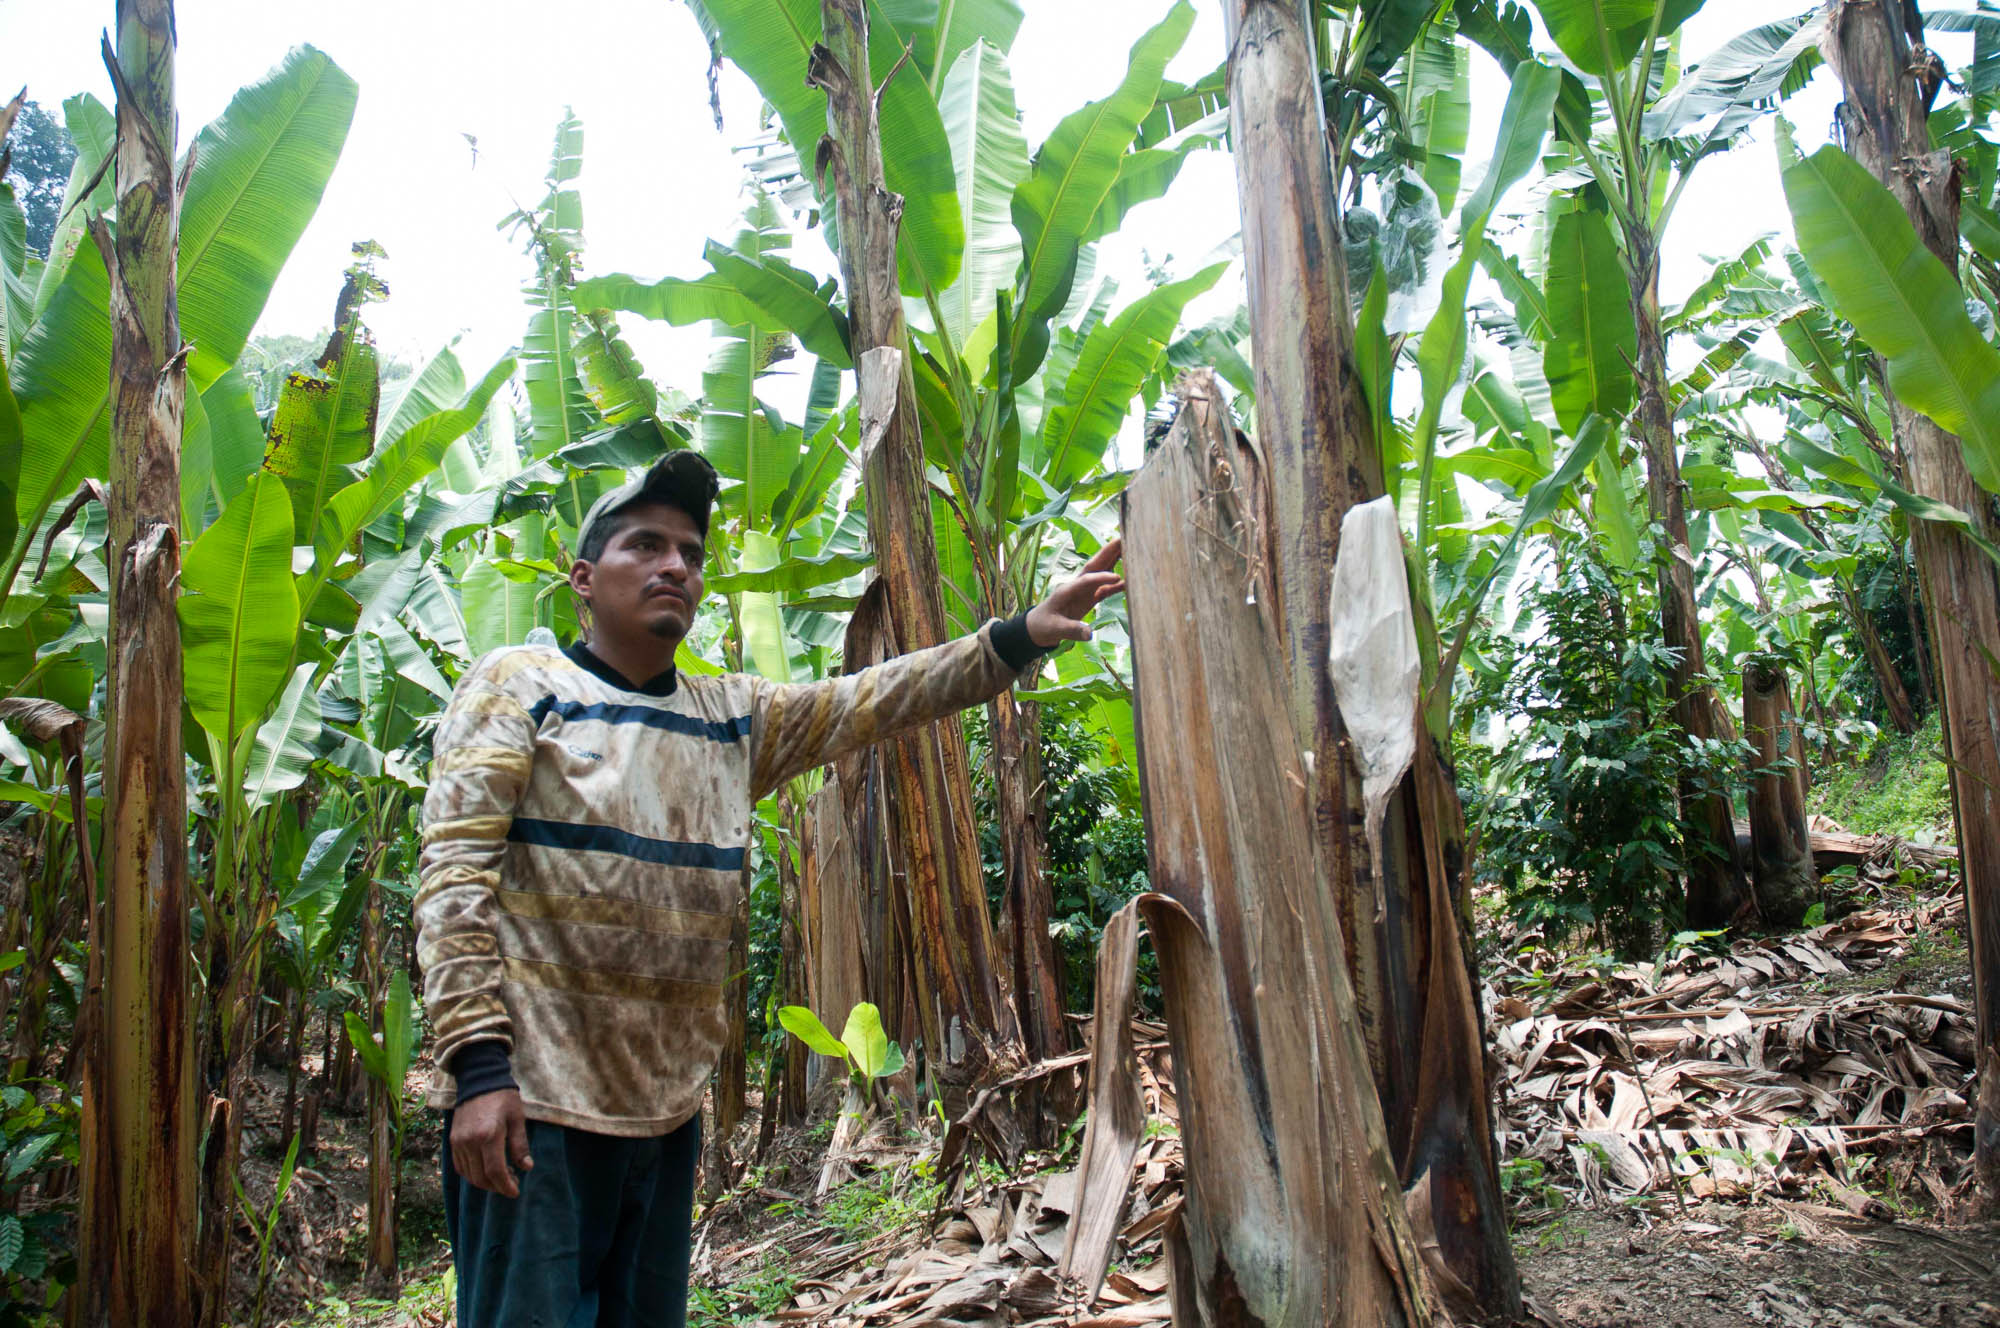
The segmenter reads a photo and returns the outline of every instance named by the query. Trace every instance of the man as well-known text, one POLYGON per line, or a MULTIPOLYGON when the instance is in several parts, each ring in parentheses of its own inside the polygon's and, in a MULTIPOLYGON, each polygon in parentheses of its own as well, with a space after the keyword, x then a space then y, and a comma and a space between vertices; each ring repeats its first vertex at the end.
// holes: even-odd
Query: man
POLYGON ((672 662, 700 603, 715 472, 697 452, 676 451, 593 506, 581 527, 570 587, 590 607, 588 641, 565 648, 523 645, 486 654, 462 677, 436 734, 416 907, 425 1000, 438 1041, 431 1104, 445 1109, 444 1194, 463 1328, 683 1325, 701 1099, 727 1032, 722 997, 755 801, 788 778, 857 748, 989 699, 1062 640, 1090 638, 1089 609, 1121 588, 1116 540, 1029 613, 833 681, 784 686, 746 675, 678 677, 672 662))

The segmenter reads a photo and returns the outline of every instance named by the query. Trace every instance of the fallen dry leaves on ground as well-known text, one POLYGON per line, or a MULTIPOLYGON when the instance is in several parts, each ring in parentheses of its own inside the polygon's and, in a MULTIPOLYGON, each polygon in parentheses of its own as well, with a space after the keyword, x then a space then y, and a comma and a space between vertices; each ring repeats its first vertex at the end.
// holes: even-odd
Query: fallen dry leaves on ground
MULTIPOLYGON (((1939 1214, 1951 1212, 1967 1194, 1973 1026, 1970 1008, 1949 993, 1862 989, 1866 975, 1908 958, 1914 943, 1964 927, 1962 901, 1948 895, 1882 901, 1800 934, 1738 941, 1718 951, 1687 944, 1652 964, 1593 964, 1517 940, 1505 958, 1486 961, 1484 990, 1504 1171, 1525 1212, 1615 1207, 1629 1199, 1652 1214, 1642 1222, 1686 1242, 1737 1236, 1714 1219, 1722 1202, 1750 1200, 1781 1215, 1786 1229, 1832 1248, 1861 1250, 1869 1220, 1892 1216, 1881 1194, 1928 1194, 1939 1214)), ((1181 1204, 1181 1157, 1170 1055, 1161 1025, 1131 1022, 1148 1127, 1123 1194, 1078 1195, 1078 1156, 1028 1158, 1021 1177, 989 1185, 967 1182, 927 1229, 921 1222, 860 1241, 817 1220, 812 1209, 785 1191, 751 1187, 709 1210, 696 1246, 696 1285, 737 1284, 774 1253, 784 1256, 791 1294, 765 1321, 863 1328, 985 1327, 1143 1328, 1171 1321, 1161 1232, 1181 1204), (1111 1271, 1097 1296, 1064 1272, 1065 1244, 1082 1208, 1107 1206, 1089 1226, 1116 1231, 1111 1271), (716 1236, 748 1226, 754 1236, 727 1243, 716 1236), (744 1221, 757 1208, 783 1216, 744 1221)), ((1899 1321, 1826 1317, 1777 1284, 1739 1298, 1726 1322, 1804 1324, 1899 1321)), ((853 1161, 921 1181, 934 1154, 901 1144, 853 1161)), ((1894 845, 1885 840, 1859 869, 1858 886, 1881 893, 1899 880, 1894 845)))

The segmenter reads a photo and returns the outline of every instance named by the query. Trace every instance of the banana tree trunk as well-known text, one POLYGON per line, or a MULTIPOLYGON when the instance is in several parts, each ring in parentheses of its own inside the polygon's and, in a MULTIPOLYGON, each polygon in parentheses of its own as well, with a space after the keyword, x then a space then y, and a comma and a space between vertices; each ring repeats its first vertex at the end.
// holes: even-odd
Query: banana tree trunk
MULTIPOLYGON (((944 641, 947 632, 912 381, 904 365, 907 344, 896 270, 900 200, 885 187, 868 46, 865 0, 822 0, 823 40, 812 52, 807 79, 827 94, 829 135, 818 147, 816 174, 830 183, 839 221, 842 270, 863 413, 863 458, 869 525, 891 638, 902 653, 944 641)), ((1015 1013, 994 961, 995 946, 973 824, 969 767, 962 731, 955 717, 885 745, 917 962, 914 966, 927 1063, 939 1096, 951 1114, 962 1113, 977 1086, 1019 1070, 1026 1060, 1015 1013)), ((990 1122, 1003 1155, 1015 1156, 1022 1140, 1018 1125, 996 1118, 990 1122)))
MULTIPOLYGON (((2000 681, 1991 662, 2000 656, 2000 579, 1992 562, 1962 533, 1938 522, 1913 522, 1913 540, 1925 595, 1943 714, 1942 730, 1951 780, 1970 935, 1977 1034, 1978 1099, 1975 1118, 1975 1169, 1986 1204, 2000 1208, 2000 744, 2000 681)), ((1834 0, 1821 49, 1845 88, 1837 119, 1847 149, 1900 200, 1923 243, 1953 273, 1958 272, 1960 176, 1948 151, 1932 151, 1926 118, 1943 73, 1934 56, 1911 46, 1909 25, 1921 30, 1915 6, 1902 0, 1834 0)), ((1894 432, 1906 462, 1908 488, 1966 511, 1988 539, 2000 538, 1991 497, 1977 488, 1966 466, 1959 439, 1899 401, 1891 401, 1894 432)))
POLYGON ((1752 880, 1761 913, 1769 924, 1790 929, 1800 924, 1818 891, 1808 830, 1799 726, 1785 669, 1767 660, 1754 659, 1746 665, 1743 676, 1743 732, 1754 752, 1747 799, 1751 847, 1752 880))
POLYGON ((105 901, 89 964, 90 1036, 81 1130, 83 1190, 72 1320, 87 1325, 196 1322, 201 1313, 190 1270, 200 1210, 195 1150, 198 1137, 182 733, 183 677, 175 602, 180 569, 180 445, 186 393, 185 354, 178 324, 176 271, 181 185, 175 174, 175 32, 172 0, 117 0, 118 52, 104 49, 117 91, 116 238, 95 218, 90 225, 109 272, 112 331, 109 646, 105 770, 105 901))
MULTIPOLYGON (((371 1295, 392 1300, 399 1290, 395 1208, 396 1166, 392 1109, 388 1093, 401 1090, 401 1085, 387 1085, 370 1073, 366 1078, 368 1190, 364 1284, 371 1295)), ((363 915, 361 950, 365 1007, 371 1036, 382 1035, 382 1008, 387 989, 384 908, 380 882, 374 878, 378 859, 371 856, 366 866, 370 879, 363 915)))
MULTIPOLYGON (((1704 741, 1733 737, 1733 727, 1713 687, 1701 679, 1706 668, 1677 446, 1669 404, 1667 359, 1658 296, 1658 252, 1656 239, 1641 226, 1626 228, 1626 258, 1638 353, 1634 370, 1638 401, 1631 418, 1646 458, 1649 515, 1664 531, 1668 547, 1659 555, 1658 594, 1664 643, 1676 652, 1670 680, 1675 722, 1690 739, 1704 741)), ((1730 800, 1720 794, 1703 795, 1682 787, 1683 816, 1705 842, 1690 863, 1685 897, 1688 925, 1720 928, 1755 906, 1737 849, 1730 800)))
POLYGON ((1891 725, 1898 733, 1906 736, 1915 733, 1918 723, 1915 709, 1900 674, 1858 592, 1844 586, 1839 590, 1851 624, 1863 647, 1863 652, 1882 695, 1891 725))
POLYGON ((1310 24, 1300 0, 1224 0, 1232 139, 1239 180, 1257 388, 1257 426, 1271 466, 1271 582, 1286 649, 1292 713, 1304 748, 1314 822, 1353 988, 1356 1014, 1400 1181, 1436 1217, 1438 1248, 1464 1298, 1494 1320, 1519 1315, 1521 1298, 1498 1180, 1480 1014, 1463 923, 1464 832, 1454 781, 1433 744, 1422 740, 1411 770, 1388 801, 1378 861, 1363 831, 1361 790, 1329 672, 1330 591, 1342 520, 1350 509, 1385 493, 1380 459, 1353 364, 1353 331, 1310 24))
MULTIPOLYGON (((1005 885, 999 934, 1002 964, 1014 993, 1027 1054, 1033 1061, 1053 1058, 1071 1051, 1063 1015, 1063 993, 1050 924, 1051 899, 1046 870, 1047 802, 1041 753, 1039 708, 1005 691, 988 703, 991 761, 1005 885)), ((1021 1097, 1024 1113, 1036 1126, 1036 1144, 1045 1145, 1078 1114, 1080 1079, 1065 1073, 1027 1087, 1021 1097)))
MULTIPOLYGON (((713 1140, 710 1147, 717 1164, 712 1174, 720 1178, 730 1169, 732 1140, 746 1110, 748 1083, 748 1048, 747 1015, 749 956, 746 910, 739 910, 733 922, 724 999, 728 1028, 715 1082, 713 1140)), ((750 896, 747 864, 743 884, 743 898, 750 896)))
POLYGON ((810 1007, 828 1028, 841 1028, 854 1005, 869 1000, 861 868, 838 774, 830 774, 825 783, 809 798, 801 826, 800 887, 810 1007))
POLYGON ((1412 1227, 1425 1202, 1404 1208, 1344 958, 1329 856, 1322 851, 1288 695, 1283 636, 1273 614, 1274 540, 1265 505, 1279 481, 1235 430, 1212 374, 1195 370, 1175 388, 1183 404, 1172 430, 1128 487, 1122 506, 1135 667, 1137 741, 1151 878, 1161 891, 1139 901, 1157 952, 1186 1156, 1186 1203, 1167 1240, 1175 1324, 1426 1328, 1445 1319, 1445 1300, 1412 1227))

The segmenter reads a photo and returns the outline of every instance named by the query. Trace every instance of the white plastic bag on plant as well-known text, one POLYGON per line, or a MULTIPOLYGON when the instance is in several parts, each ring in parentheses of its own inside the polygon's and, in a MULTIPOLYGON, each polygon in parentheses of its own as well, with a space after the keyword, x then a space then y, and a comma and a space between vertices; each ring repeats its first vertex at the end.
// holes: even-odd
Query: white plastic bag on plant
POLYGON ((1365 828, 1379 888, 1382 820, 1386 803, 1414 758, 1421 670, 1401 534, 1392 500, 1386 496, 1352 508, 1343 519, 1330 596, 1330 668, 1333 687, 1363 783, 1365 828))

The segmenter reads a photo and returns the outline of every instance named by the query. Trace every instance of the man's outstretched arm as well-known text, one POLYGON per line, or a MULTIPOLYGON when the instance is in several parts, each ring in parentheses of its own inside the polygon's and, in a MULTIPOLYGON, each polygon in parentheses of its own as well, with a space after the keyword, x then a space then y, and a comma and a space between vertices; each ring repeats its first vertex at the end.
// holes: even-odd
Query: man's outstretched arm
POLYGON ((807 684, 758 684, 753 719, 753 796, 759 797, 789 778, 865 746, 987 700, 1013 683, 1039 656, 1065 640, 1090 640, 1089 614, 1096 605, 1125 586, 1115 569, 1123 547, 1115 537, 1073 578, 1054 588, 1044 600, 1016 619, 992 621, 971 635, 895 658, 851 675, 807 684))

